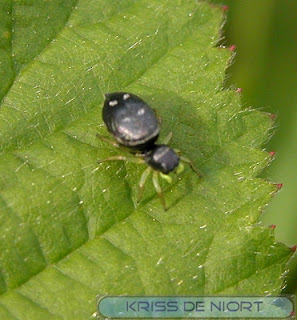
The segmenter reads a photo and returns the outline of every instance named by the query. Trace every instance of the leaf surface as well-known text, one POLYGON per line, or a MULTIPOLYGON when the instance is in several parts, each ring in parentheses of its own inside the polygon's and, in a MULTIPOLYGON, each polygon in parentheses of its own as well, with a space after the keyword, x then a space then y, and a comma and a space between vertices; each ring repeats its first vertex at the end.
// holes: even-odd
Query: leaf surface
POLYGON ((273 231, 256 223, 261 212, 276 191, 276 186, 257 177, 270 161, 270 155, 260 148, 271 134, 272 120, 263 112, 242 108, 239 95, 234 91, 223 91, 222 86, 230 55, 229 51, 215 46, 223 16, 220 10, 195 1, 116 1, 26 1, 18 5, 8 0, 1 3, 1 63, 6 77, 1 77, 0 142, 1 149, 0 168, 0 293, 0 319, 86 319, 96 311, 95 298, 97 294, 190 294, 194 295, 233 294, 277 294, 281 289, 286 264, 293 251, 275 241, 273 231), (95 138, 96 133, 107 134, 100 115, 105 92, 128 91, 139 95, 155 109, 162 119, 161 141, 169 132, 173 132, 172 146, 181 150, 205 174, 201 180, 188 168, 169 185, 161 183, 170 209, 165 213, 151 184, 147 183, 144 198, 140 205, 136 205, 138 180, 145 166, 116 162, 97 165, 97 160, 121 152, 95 138))

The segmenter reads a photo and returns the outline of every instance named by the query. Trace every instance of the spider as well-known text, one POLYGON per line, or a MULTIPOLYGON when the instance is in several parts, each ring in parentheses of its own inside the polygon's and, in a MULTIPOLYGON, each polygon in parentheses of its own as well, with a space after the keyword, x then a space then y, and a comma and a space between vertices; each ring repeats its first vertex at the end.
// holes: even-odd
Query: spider
POLYGON ((202 176, 189 159, 181 155, 179 150, 170 148, 168 145, 172 137, 172 132, 167 136, 163 144, 157 144, 156 142, 159 136, 160 128, 159 122, 155 112, 150 106, 139 97, 131 93, 123 92, 115 92, 105 94, 105 100, 102 112, 103 120, 108 130, 115 140, 112 140, 99 134, 95 135, 100 139, 111 144, 116 147, 124 149, 134 155, 132 156, 122 156, 124 155, 111 156, 97 162, 100 163, 107 161, 111 161, 118 160, 142 164, 146 163, 148 166, 144 171, 140 178, 139 187, 138 203, 141 201, 145 183, 152 172, 152 181, 156 191, 161 201, 164 210, 168 210, 159 182, 159 176, 171 184, 172 179, 169 175, 170 172, 174 172, 179 173, 183 171, 184 167, 182 162, 187 163, 191 168, 200 177, 202 176))

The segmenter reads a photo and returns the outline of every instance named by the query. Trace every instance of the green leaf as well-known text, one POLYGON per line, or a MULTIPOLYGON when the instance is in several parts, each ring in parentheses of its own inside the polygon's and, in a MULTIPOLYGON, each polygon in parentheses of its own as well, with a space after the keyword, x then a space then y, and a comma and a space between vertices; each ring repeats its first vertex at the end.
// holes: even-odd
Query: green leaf
POLYGON ((14 2, 8 0, 1 2, 0 57, 2 75, 0 85, 3 98, 0 113, 0 206, 1 210, 0 237, 0 319, 86 319, 96 311, 95 298, 97 294, 161 294, 172 295, 253 294, 278 294, 283 283, 282 277, 292 250, 274 241, 273 230, 256 223, 263 209, 277 190, 276 186, 257 177, 270 161, 270 155, 260 148, 271 134, 272 120, 262 112, 241 107, 240 96, 234 90, 224 91, 222 86, 231 51, 215 46, 222 21, 222 11, 192 0, 186 1, 128 0, 32 1, 14 2), (97 160, 120 152, 95 138, 96 133, 107 134, 101 118, 103 93, 122 90, 138 94, 157 111, 162 120, 162 137, 173 131, 172 146, 181 150, 205 174, 201 180, 188 168, 169 185, 162 184, 169 210, 165 213, 151 185, 147 184, 144 198, 140 205, 136 204, 138 180, 145 166, 115 162, 97 166, 97 160))

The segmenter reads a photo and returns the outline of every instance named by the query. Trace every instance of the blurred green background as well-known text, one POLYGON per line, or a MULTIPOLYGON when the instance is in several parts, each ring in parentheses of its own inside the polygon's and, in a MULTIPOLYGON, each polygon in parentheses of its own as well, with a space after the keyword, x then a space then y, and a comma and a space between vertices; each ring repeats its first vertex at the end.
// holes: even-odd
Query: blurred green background
MULTIPOLYGON (((297 243, 297 0, 208 0, 212 3, 226 5, 230 8, 226 9, 227 20, 223 29, 224 45, 236 45, 236 58, 228 70, 227 86, 232 85, 243 89, 242 98, 245 107, 251 106, 276 115, 276 126, 274 135, 266 146, 266 151, 276 151, 275 159, 270 167, 264 173, 267 179, 276 183, 283 183, 283 188, 272 201, 262 216, 263 223, 276 226, 275 232, 277 240, 293 246, 297 243)), ((291 265, 291 270, 287 277, 288 285, 285 291, 289 293, 297 292, 297 260, 295 254, 295 260, 291 265)))

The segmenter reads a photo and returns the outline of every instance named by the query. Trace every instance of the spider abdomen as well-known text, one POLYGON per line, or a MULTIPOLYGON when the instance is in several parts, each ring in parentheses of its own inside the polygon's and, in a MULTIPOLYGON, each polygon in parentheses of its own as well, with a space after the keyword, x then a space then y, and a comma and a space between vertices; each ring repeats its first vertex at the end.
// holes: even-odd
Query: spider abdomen
POLYGON ((108 130, 120 144, 129 148, 142 151, 151 147, 158 138, 160 129, 156 115, 153 109, 136 95, 130 93, 118 92, 106 94, 106 99, 103 108, 102 115, 108 130))

